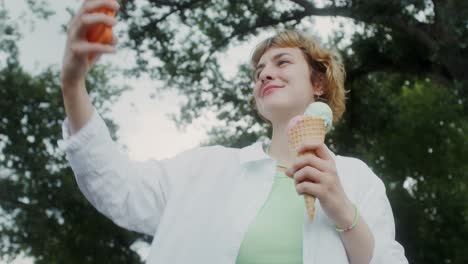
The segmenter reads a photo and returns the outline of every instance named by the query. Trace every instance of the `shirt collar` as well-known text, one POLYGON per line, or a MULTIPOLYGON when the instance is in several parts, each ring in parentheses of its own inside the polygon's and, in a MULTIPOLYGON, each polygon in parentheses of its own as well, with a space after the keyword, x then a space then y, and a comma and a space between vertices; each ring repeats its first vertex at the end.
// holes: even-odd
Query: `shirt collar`
POLYGON ((258 141, 250 145, 240 149, 240 163, 242 164, 246 163, 260 160, 271 159, 264 151, 263 148, 263 143, 258 141))
MULTIPOLYGON (((268 155, 266 154, 263 147, 263 143, 259 141, 256 142, 250 145, 240 149, 240 163, 242 164, 260 160, 262 160, 273 159, 268 155)), ((336 159, 336 154, 335 154, 326 146, 327 149, 333 158, 334 159, 336 159)))

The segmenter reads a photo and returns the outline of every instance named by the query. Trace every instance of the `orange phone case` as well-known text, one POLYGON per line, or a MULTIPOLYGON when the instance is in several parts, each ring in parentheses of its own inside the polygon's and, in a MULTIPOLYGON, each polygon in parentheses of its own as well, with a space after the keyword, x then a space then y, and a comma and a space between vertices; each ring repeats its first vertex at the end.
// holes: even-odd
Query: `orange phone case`
MULTIPOLYGON (((89 28, 86 35, 88 41, 96 43, 107 44, 111 44, 113 39, 112 27, 104 24, 96 24, 89 28)), ((99 12, 115 17, 115 12, 111 10, 105 8, 101 8, 96 10, 92 13, 97 12, 99 12)))
MULTIPOLYGON (((88 29, 86 33, 86 37, 89 42, 104 44, 111 44, 113 40, 113 34, 112 27, 104 24, 97 24, 92 26, 88 29)), ((105 8, 100 8, 93 11, 93 13, 97 13, 99 12, 115 17, 115 11, 105 8)), ((97 56, 93 54, 88 57, 88 61, 93 61, 96 57, 97 56)))

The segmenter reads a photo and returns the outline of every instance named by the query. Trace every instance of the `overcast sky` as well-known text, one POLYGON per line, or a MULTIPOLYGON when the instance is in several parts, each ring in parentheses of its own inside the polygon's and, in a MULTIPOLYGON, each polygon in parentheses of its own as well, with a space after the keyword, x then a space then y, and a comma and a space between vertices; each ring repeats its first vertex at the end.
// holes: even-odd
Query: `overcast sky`
MULTIPOLYGON (((178 131, 173 122, 167 118, 167 113, 177 113, 181 99, 173 91, 160 94, 154 99, 150 99, 149 94, 155 91, 155 87, 163 85, 157 81, 141 79, 136 80, 122 79, 123 84, 130 85, 133 89, 124 93, 118 102, 113 107, 111 116, 120 127, 118 132, 119 144, 128 146, 128 153, 132 159, 163 158, 172 156, 186 149, 196 146, 205 138, 206 131, 211 124, 210 119, 196 120, 193 125, 188 126, 185 132, 178 131)), ((60 30, 60 24, 66 24, 70 17, 64 8, 68 6, 76 10, 82 1, 66 0, 60 1, 50 1, 57 13, 47 21, 36 21, 32 32, 29 24, 22 25, 21 29, 26 33, 19 44, 20 50, 20 59, 25 68, 32 72, 39 72, 48 66, 53 65, 60 68, 64 48, 65 36, 60 30)), ((13 18, 21 16, 21 11, 26 9, 24 1, 12 0, 6 0, 6 6, 10 11, 13 18)), ((120 50, 116 55, 103 57, 102 61, 108 61, 114 64, 118 64, 127 61, 130 55, 130 51, 120 50)))
MULTIPOLYGON (((179 104, 182 99, 174 93, 168 93, 160 95, 154 99, 149 98, 150 93, 154 92, 154 88, 163 85, 155 80, 140 79, 136 80, 123 79, 124 84, 132 85, 133 89, 124 93, 117 103, 113 106, 111 116, 119 126, 118 136, 120 145, 127 145, 130 158, 141 160, 152 158, 157 159, 171 157, 180 152, 196 146, 206 138, 206 131, 216 123, 213 115, 196 120, 183 132, 177 130, 173 122, 167 118, 167 114, 178 112, 179 104)), ((45 68, 52 65, 59 69, 63 54, 65 39, 65 34, 61 33, 60 25, 67 23, 70 18, 65 8, 70 7, 76 11, 82 0, 48 0, 56 13, 46 21, 36 20, 34 27, 23 18, 31 17, 24 0, 0 0, 0 5, 3 1, 13 20, 23 17, 20 27, 24 37, 19 44, 21 64, 29 71, 33 73, 39 73, 45 68)), ((222 64, 222 69, 226 74, 231 75, 235 73, 239 63, 247 61, 251 51, 257 42, 269 35, 265 34, 244 45, 230 49, 225 60, 229 64, 222 64)), ((332 29, 330 20, 326 18, 317 19, 314 29, 324 38, 332 29)), ((131 52, 120 50, 116 55, 103 57, 103 59, 117 65, 128 61, 131 52)), ((29 263, 29 261, 22 260, 14 263, 29 263)))
MULTIPOLYGON (((173 122, 166 117, 170 113, 177 113, 182 99, 173 92, 159 93, 155 100, 149 98, 150 93, 154 92, 156 87, 163 85, 156 80, 139 79, 135 80, 124 79, 120 81, 133 87, 133 89, 124 93, 113 107, 111 116, 119 126, 118 136, 120 145, 127 145, 129 156, 133 159, 143 160, 150 158, 160 159, 173 156, 182 151, 197 146, 202 140, 206 139, 206 131, 215 124, 214 114, 196 120, 183 131, 178 131, 173 122)), ((60 29, 60 25, 68 23, 70 16, 64 9, 69 6, 75 11, 83 1, 75 0, 62 0, 60 1, 50 1, 56 14, 46 21, 36 20, 34 29, 27 23, 21 24, 21 30, 25 33, 19 45, 20 49, 20 59, 25 68, 36 73, 51 65, 60 68, 64 48, 65 36, 60 29)), ((269 35, 264 34, 246 44, 230 49, 225 60, 230 63, 221 64, 222 70, 228 75, 234 75, 239 64, 248 60, 250 53, 258 41, 269 35)), ((6 0, 5 4, 10 13, 12 18, 20 17, 27 8, 24 0, 6 0)), ((103 57, 103 61, 118 65, 129 60, 131 53, 125 50, 119 50, 117 54, 103 57)), ((329 33, 331 29, 328 18, 322 18, 315 28, 322 37, 329 33)))

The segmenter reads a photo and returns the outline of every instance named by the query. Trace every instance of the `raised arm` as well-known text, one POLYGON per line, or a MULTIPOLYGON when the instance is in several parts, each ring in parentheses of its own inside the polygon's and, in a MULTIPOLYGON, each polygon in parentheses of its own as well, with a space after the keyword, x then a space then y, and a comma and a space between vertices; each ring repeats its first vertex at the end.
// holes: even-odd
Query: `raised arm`
POLYGON ((100 13, 90 13, 94 10, 104 8, 116 11, 120 7, 115 0, 86 0, 68 26, 67 39, 61 75, 63 99, 67 117, 63 122, 62 126, 64 139, 61 143, 75 175, 79 188, 95 208, 122 227, 136 231, 153 235, 159 223, 165 207, 167 196, 179 175, 184 172, 178 169, 177 162, 183 163, 187 160, 177 159, 157 161, 153 160, 142 162, 130 160, 127 154, 122 151, 110 136, 108 128, 92 104, 85 85, 85 79, 89 70, 100 55, 114 52, 115 38, 113 43, 107 44, 100 44, 88 42, 85 34, 89 28, 100 23, 113 26, 116 22, 114 17, 100 13), (172 178, 167 177, 170 173, 172 178))
POLYGON ((61 75, 62 91, 65 109, 69 122, 71 134, 74 134, 90 119, 93 112, 93 107, 85 85, 85 79, 88 72, 100 55, 115 52, 116 37, 112 44, 101 44, 89 42, 86 37, 86 33, 89 28, 100 23, 110 26, 115 25, 116 21, 114 17, 101 13, 91 13, 91 11, 101 8, 105 8, 116 11, 119 7, 118 3, 114 0, 86 0, 68 25, 66 46, 64 55, 61 75), (96 59, 89 61, 90 56, 96 59))

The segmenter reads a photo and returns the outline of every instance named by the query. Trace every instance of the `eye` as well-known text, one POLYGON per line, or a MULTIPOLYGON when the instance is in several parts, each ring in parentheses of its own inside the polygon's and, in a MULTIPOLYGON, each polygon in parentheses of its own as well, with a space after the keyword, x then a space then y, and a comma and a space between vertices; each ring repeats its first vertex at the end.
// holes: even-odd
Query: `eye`
POLYGON ((261 72, 261 70, 257 71, 257 72, 255 76, 258 81, 259 75, 261 72))
MULTIPOLYGON (((277 64, 279 66, 285 63, 289 63, 289 61, 285 60, 279 60, 277 64)), ((261 70, 259 70, 256 74, 255 76, 258 81, 259 75, 261 72, 261 70)))

